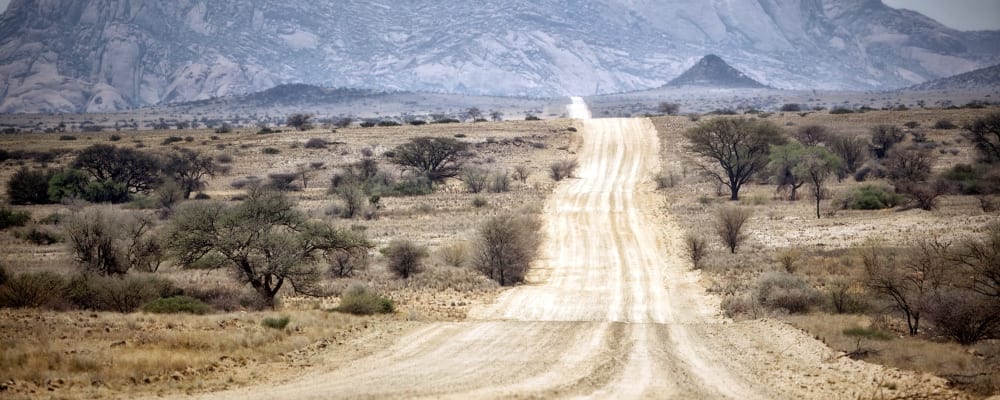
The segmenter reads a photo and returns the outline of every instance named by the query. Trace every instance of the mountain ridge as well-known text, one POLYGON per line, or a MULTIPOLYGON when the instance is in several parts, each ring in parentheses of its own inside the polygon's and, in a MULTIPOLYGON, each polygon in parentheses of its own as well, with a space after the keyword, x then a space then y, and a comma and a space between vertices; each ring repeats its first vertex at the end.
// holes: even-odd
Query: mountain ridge
POLYGON ((680 75, 667 83, 665 87, 699 86, 723 88, 768 88, 767 84, 763 85, 727 63, 721 58, 713 54, 708 54, 680 75))
POLYGON ((101 112, 251 93, 284 84, 301 83, 325 87, 358 87, 377 90, 539 97, 625 92, 660 87, 707 53, 720 55, 762 84, 778 88, 881 90, 899 88, 1000 62, 1000 31, 959 32, 915 13, 887 7, 878 0, 756 0, 742 2, 687 0, 603 0, 579 4, 556 0, 506 0, 471 6, 451 0, 417 0, 388 4, 348 0, 331 3, 296 0, 245 2, 235 0, 156 2, 138 0, 14 0, 0 19, 0 112, 101 112))
POLYGON ((1000 64, 995 65, 952 76, 942 78, 926 82, 903 89, 905 90, 919 91, 938 90, 965 90, 991 88, 1000 88, 1000 64))

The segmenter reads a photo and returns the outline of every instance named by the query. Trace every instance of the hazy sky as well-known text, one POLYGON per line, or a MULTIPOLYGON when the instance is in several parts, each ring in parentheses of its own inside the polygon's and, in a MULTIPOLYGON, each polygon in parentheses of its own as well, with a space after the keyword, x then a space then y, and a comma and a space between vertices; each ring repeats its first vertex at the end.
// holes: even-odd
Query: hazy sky
MULTIPOLYGON (((906 8, 920 12, 950 27, 961 30, 1000 30, 1000 0, 882 0, 885 4, 897 8, 906 8)), ((0 10, 6 10, 10 0, 0 0, 0 10)))

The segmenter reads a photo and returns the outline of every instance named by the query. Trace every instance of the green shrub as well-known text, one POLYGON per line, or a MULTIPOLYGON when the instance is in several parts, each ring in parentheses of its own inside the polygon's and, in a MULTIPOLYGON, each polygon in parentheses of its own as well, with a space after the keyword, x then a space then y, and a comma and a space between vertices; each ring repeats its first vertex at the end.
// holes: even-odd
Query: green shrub
POLYGON ((184 139, 178 136, 171 136, 166 138, 162 141, 161 145, 169 145, 173 143, 179 142, 184 140, 184 139))
POLYGON ((852 189, 850 193, 842 200, 842 206, 844 209, 865 210, 875 210, 891 208, 896 206, 905 200, 902 196, 892 192, 880 186, 872 185, 864 185, 852 189))
POLYGON ((127 202, 130 198, 127 185, 111 181, 101 181, 99 182, 90 182, 86 187, 83 194, 84 199, 90 202, 97 203, 110 203, 117 204, 127 202))
POLYGON ((52 175, 48 182, 47 194, 50 202, 59 202, 64 199, 83 198, 90 180, 88 174, 83 171, 75 169, 68 169, 59 171, 52 175))
POLYGON ((262 154, 273 155, 280 154, 281 152, 278 148, 269 147, 262 149, 262 154))
POLYGON ((791 313, 806 313, 813 307, 822 304, 823 299, 819 292, 798 276, 785 272, 767 272, 756 281, 753 291, 755 300, 760 304, 771 309, 781 309, 791 313))
POLYGON ((46 204, 50 202, 48 194, 48 183, 51 176, 48 172, 41 170, 30 170, 26 168, 22 168, 14 173, 8 182, 7 189, 9 203, 17 205, 40 204, 46 204))
POLYGON ((10 277, 0 288, 0 307, 22 308, 39 307, 50 305, 59 300, 66 285, 65 280, 57 274, 49 272, 35 272, 33 273, 25 273, 10 277))
POLYGON ((195 298, 187 296, 174 296, 172 297, 160 298, 149 303, 143 306, 143 311, 151 313, 164 314, 186 313, 199 315, 206 314, 212 311, 210 306, 195 298))
POLYGON ((269 328, 280 330, 284 330, 290 321, 290 316, 282 316, 280 317, 267 317, 262 321, 262 325, 269 328))
POLYGON ((351 285, 342 295, 340 304, 334 309, 334 311, 359 315, 370 315, 378 313, 388 314, 395 311, 395 307, 394 303, 391 299, 381 296, 363 284, 359 283, 351 285))
POLYGON ((59 138, 60 141, 70 141, 77 140, 77 137, 72 135, 61 135, 59 138))
POLYGON ((123 138, 121 136, 116 134, 112 134, 109 138, 110 141, 119 141, 123 138))
POLYGON ((23 226, 30 221, 31 217, 29 213, 22 211, 14 211, 7 208, 0 208, 0 230, 9 228, 10 227, 18 227, 23 226))
POLYGON ((841 107, 835 107, 828 112, 831 114, 835 114, 833 115, 842 114, 849 114, 854 113, 854 111, 850 109, 841 107))

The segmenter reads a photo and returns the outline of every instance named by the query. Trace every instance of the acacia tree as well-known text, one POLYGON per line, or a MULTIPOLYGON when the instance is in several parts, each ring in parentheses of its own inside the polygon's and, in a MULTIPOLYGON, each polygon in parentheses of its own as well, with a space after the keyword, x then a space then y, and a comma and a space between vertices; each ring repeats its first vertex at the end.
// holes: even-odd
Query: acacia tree
POLYGON ((820 202, 823 197, 824 187, 824 183, 828 177, 840 168, 841 161, 838 157, 824 148, 818 147, 808 147, 803 150, 803 154, 798 163, 792 168, 793 175, 799 176, 803 182, 808 182, 812 190, 812 194, 816 201, 816 215, 819 220, 820 216, 820 202))
POLYGON ((800 174, 795 173, 794 168, 801 163, 806 154, 805 146, 798 142, 793 142, 783 145, 772 145, 770 150, 768 166, 777 181, 778 189, 779 193, 784 188, 789 188, 790 192, 788 200, 794 202, 797 198, 797 190, 806 183, 800 174))
POLYGON ((470 107, 465 111, 465 115, 467 115, 469 119, 473 121, 474 122, 478 120, 482 119, 483 115, 482 111, 479 108, 475 107, 470 107))
POLYGON ((969 126, 964 134, 973 144, 980 154, 983 161, 987 163, 991 163, 1000 162, 1000 113, 994 113, 985 117, 977 119, 969 126))
POLYGON ((738 200, 740 188, 755 175, 768 165, 769 146, 786 143, 781 128, 771 122, 741 118, 717 118, 702 123, 683 134, 691 143, 689 150, 712 160, 719 165, 714 168, 704 164, 698 164, 701 168, 730 189, 731 200, 738 200))
POLYGON ((180 148, 167 156, 166 162, 164 168, 164 173, 178 183, 183 191, 183 198, 188 199, 193 191, 202 189, 205 184, 203 180, 206 176, 214 176, 217 170, 217 165, 212 157, 187 148, 180 148))
POLYGON ((308 114, 297 113, 289 115, 286 119, 286 125, 293 127, 300 131, 304 131, 311 128, 310 119, 311 121, 312 116, 308 114))
POLYGON ((367 240, 355 232, 336 229, 329 225, 307 221, 305 214, 294 208, 292 201, 281 193, 254 186, 248 192, 247 199, 238 205, 229 205, 219 202, 202 202, 190 203, 180 209, 172 220, 166 236, 167 245, 184 265, 191 265, 207 258, 221 258, 226 261, 216 266, 234 268, 241 281, 249 283, 258 294, 272 306, 276 295, 287 281, 297 293, 316 295, 315 285, 321 274, 314 264, 320 254, 337 251, 355 251, 372 247, 367 240))
POLYGON ((663 114, 670 115, 675 115, 679 112, 680 106, 679 104, 670 102, 661 102, 658 106, 658 111, 663 114))
POLYGON ((460 173, 463 162, 468 158, 467 150, 468 144, 452 138, 436 137, 418 137, 396 147, 389 161, 404 168, 425 175, 432 183, 456 176, 460 173))
POLYGON ((102 144, 95 144, 81 151, 71 167, 88 172, 96 181, 106 184, 117 184, 124 185, 129 192, 148 192, 155 188, 160 182, 161 162, 155 156, 134 149, 102 144))

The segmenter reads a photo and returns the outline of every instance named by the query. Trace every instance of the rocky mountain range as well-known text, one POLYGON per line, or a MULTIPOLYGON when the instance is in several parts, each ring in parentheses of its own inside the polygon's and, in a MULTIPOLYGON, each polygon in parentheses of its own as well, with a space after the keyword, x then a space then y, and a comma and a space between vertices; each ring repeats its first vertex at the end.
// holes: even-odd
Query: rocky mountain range
POLYGON ((449 0, 368 1, 260 0, 14 0, 0 19, 0 112, 100 112, 250 93, 289 83, 369 89, 534 97, 613 93, 661 87, 708 54, 718 54, 754 80, 771 87, 790 89, 893 89, 1000 63, 1000 31, 966 32, 953 30, 914 12, 887 7, 878 0, 532 0, 504 0, 472 3, 449 0))
POLYGON ((942 90, 971 90, 994 89, 1000 89, 1000 64, 956 75, 934 80, 909 87, 907 90, 919 91, 942 90))
POLYGON ((767 86, 762 84, 747 76, 742 72, 729 65, 718 56, 710 54, 699 60, 696 64, 676 78, 667 83, 666 87, 700 86, 704 86, 720 88, 766 88, 767 86))

